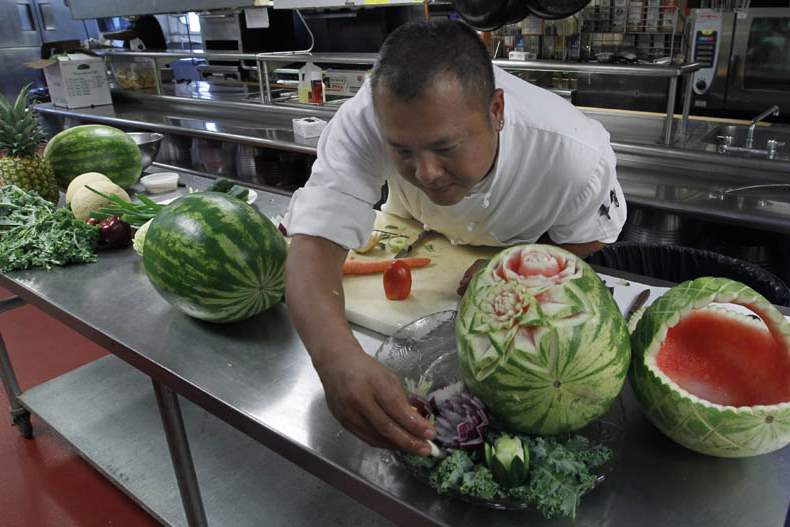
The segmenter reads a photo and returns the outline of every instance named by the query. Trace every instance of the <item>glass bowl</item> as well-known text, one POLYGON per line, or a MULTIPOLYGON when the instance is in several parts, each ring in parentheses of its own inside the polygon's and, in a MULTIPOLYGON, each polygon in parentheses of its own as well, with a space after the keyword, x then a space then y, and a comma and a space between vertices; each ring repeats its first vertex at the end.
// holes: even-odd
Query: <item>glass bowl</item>
MULTIPOLYGON (((457 356, 455 329, 456 310, 447 310, 428 315, 402 327, 382 343, 374 356, 377 360, 398 375, 405 389, 415 385, 430 386, 429 391, 463 380, 457 356)), ((605 415, 579 430, 566 436, 581 435, 593 442, 602 444, 612 450, 612 457, 607 463, 595 469, 597 474, 596 487, 610 477, 623 451, 625 414, 622 398, 618 397, 605 415)), ((509 500, 484 500, 452 491, 451 495, 470 502, 497 509, 520 510, 532 508, 528 503, 509 500)), ((413 474, 427 485, 430 470, 420 469, 402 461, 399 453, 395 452, 395 457, 413 474)))

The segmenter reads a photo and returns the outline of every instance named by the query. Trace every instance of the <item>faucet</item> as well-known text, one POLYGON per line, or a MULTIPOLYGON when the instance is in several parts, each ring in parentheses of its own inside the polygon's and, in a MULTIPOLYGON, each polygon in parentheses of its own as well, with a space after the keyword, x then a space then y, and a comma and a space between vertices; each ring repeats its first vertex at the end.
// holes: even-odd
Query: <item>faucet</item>
POLYGON ((770 116, 779 116, 779 108, 776 104, 772 106, 754 118, 748 128, 746 140, 745 148, 750 149, 753 147, 753 143, 754 131, 757 124, 766 118, 770 116))

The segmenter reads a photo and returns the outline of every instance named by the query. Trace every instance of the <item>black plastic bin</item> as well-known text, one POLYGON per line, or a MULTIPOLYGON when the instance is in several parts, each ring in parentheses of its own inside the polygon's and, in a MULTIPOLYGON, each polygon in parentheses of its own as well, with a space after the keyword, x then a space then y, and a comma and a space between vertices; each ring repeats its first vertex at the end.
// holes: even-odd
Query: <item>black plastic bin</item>
POLYGON ((718 276, 738 281, 752 287, 774 304, 790 306, 790 290, 784 281, 769 271, 748 262, 709 251, 679 246, 651 244, 632 242, 617 242, 591 255, 585 260, 589 263, 679 283, 688 280, 704 276, 718 276))

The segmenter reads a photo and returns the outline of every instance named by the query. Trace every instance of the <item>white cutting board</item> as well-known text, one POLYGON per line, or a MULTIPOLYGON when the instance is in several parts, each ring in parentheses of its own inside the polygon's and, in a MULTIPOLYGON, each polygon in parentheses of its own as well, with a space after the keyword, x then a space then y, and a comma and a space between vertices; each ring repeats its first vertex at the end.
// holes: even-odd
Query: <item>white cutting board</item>
MULTIPOLYGON (((388 300, 384 294, 382 273, 356 276, 346 276, 343 281, 347 318, 351 322, 389 336, 400 327, 426 315, 449 309, 455 309, 460 299, 456 292, 458 284, 467 268, 478 258, 489 258, 502 248, 454 246, 442 235, 434 234, 416 247, 410 256, 430 257, 433 261, 429 266, 412 270, 412 290, 408 299, 397 301, 388 300)), ((378 212, 375 228, 408 235, 411 242, 423 229, 417 222, 378 212)), ((350 251, 349 258, 362 260, 392 258, 394 253, 385 249, 376 248, 363 256, 350 251)))

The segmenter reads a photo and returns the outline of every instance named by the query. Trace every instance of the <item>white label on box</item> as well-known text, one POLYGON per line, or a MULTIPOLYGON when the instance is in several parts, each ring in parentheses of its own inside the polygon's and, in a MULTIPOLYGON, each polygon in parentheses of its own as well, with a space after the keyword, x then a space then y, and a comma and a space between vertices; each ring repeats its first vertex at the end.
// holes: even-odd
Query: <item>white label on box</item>
POLYGON ((326 93, 330 95, 354 96, 364 83, 367 73, 366 71, 352 70, 326 70, 324 73, 324 80, 326 88, 326 93))
POLYGON ((266 28, 270 27, 270 22, 267 8, 245 8, 244 12, 246 20, 246 24, 247 28, 266 28))

